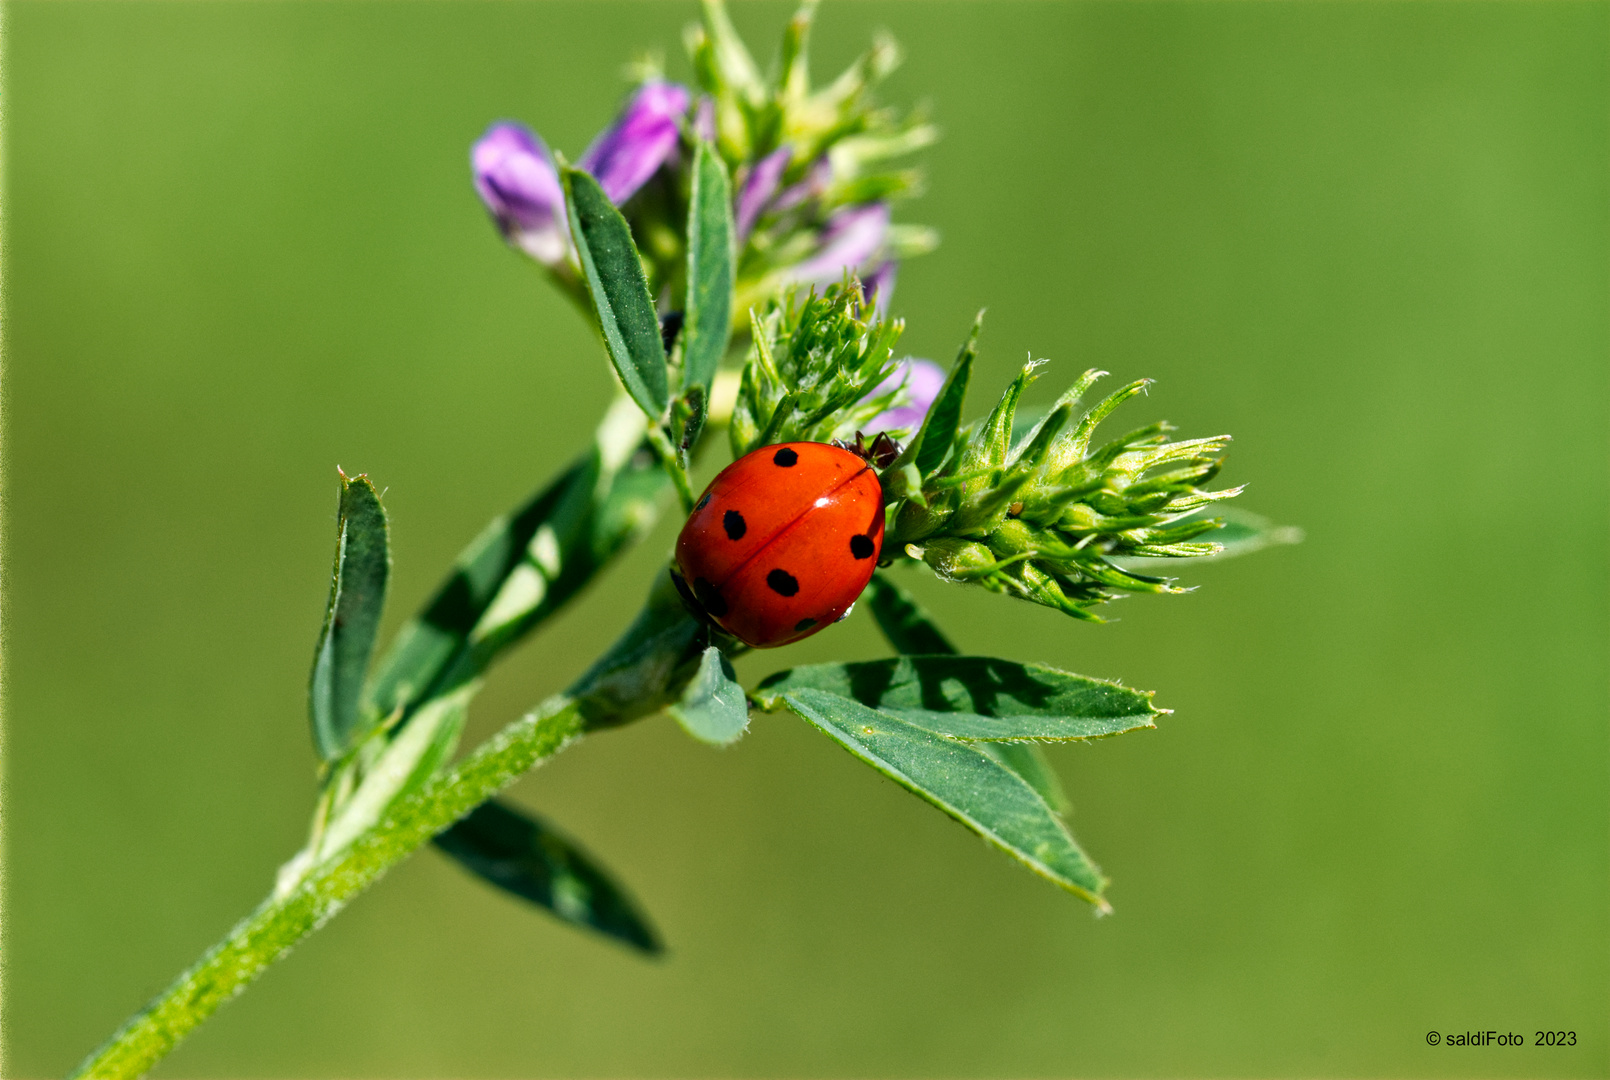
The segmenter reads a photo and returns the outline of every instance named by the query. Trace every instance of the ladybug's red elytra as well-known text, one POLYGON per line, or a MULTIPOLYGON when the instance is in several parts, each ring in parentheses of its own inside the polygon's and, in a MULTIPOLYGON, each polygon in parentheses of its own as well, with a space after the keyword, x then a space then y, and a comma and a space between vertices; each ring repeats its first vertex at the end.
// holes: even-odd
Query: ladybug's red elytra
POLYGON ((885 524, 882 486, 868 462, 850 450, 822 443, 798 442, 763 447, 740 458, 721 472, 704 491, 678 538, 674 560, 690 592, 709 619, 753 648, 778 647, 807 637, 840 618, 864 590, 879 559, 885 524))

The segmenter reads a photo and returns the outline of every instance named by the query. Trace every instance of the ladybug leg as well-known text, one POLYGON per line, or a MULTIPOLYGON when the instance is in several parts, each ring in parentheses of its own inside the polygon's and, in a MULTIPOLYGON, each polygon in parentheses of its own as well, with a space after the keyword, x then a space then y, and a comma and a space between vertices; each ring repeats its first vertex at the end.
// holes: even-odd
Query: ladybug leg
POLYGON ((902 452, 900 444, 886 433, 881 433, 873 440, 868 457, 878 468, 886 468, 896 460, 902 452))
POLYGON ((673 583, 686 609, 697 619, 707 627, 714 624, 679 571, 673 566, 669 571, 673 583))

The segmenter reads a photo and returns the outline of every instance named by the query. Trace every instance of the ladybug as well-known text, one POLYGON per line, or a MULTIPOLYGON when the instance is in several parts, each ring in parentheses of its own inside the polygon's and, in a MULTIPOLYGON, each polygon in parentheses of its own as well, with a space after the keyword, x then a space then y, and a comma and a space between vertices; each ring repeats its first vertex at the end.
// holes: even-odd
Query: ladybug
POLYGON ((849 449, 822 443, 798 442, 767 446, 743 456, 723 470, 702 494, 676 542, 675 562, 684 592, 705 616, 743 642, 757 648, 779 647, 809 636, 845 615, 868 583, 879 558, 885 525, 882 487, 869 461, 849 449))

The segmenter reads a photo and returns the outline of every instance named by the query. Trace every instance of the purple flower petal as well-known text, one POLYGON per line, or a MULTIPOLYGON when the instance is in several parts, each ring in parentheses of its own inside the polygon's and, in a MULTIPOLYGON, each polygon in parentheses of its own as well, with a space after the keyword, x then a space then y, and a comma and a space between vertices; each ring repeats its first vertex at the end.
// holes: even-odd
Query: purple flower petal
POLYGON ((784 190, 775 200, 772 208, 779 212, 793 207, 811 198, 819 197, 826 189, 832 174, 831 164, 827 156, 823 155, 814 162, 804 179, 784 190))
POLYGON ((715 105, 712 99, 707 96, 701 96, 696 111, 694 123, 694 131, 700 139, 708 143, 714 144, 717 139, 717 131, 715 105))
POLYGON ((690 100, 688 91, 680 85, 657 81, 644 84, 613 124, 594 141, 580 160, 580 167, 592 174, 611 200, 618 205, 630 198, 675 153, 680 137, 678 121, 687 110, 690 100))
POLYGON ((869 396, 874 396, 890 391, 903 382, 909 403, 886 411, 871 421, 866 430, 872 432, 901 430, 908 434, 914 434, 921 425, 928 410, 944 385, 946 374, 938 364, 925 359, 908 358, 899 362, 895 372, 875 388, 869 396))
POLYGON ((866 302, 873 304, 876 312, 880 318, 886 314, 891 300, 897 274, 897 263, 893 260, 886 260, 862 281, 863 295, 866 302))
POLYGON ((546 265, 555 265, 565 259, 569 245, 561 186, 548 149, 537 135, 516 122, 495 122, 472 148, 472 169, 476 190, 506 239, 546 265))
POLYGON ((857 271, 879 253, 883 245, 890 221, 890 209, 885 203, 872 203, 840 210, 830 217, 821 235, 821 245, 815 255, 789 269, 788 275, 792 280, 807 284, 824 285, 838 281, 846 270, 857 271))
POLYGON ((747 237, 759 215, 775 193, 783 173, 792 158, 792 149, 784 145, 758 162, 753 167, 736 200, 735 221, 738 239, 740 243, 747 237))

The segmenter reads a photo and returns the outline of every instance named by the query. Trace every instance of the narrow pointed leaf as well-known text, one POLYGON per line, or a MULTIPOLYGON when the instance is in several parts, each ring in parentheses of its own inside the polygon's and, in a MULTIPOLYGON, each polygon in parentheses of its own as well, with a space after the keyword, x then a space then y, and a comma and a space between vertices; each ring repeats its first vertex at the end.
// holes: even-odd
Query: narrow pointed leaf
POLYGON ((1100 897, 1107 880, 1079 847, 1061 820, 1021 775, 971 745, 941 736, 895 715, 867 707, 853 700, 810 687, 800 687, 781 696, 785 705, 873 768, 947 813, 1042 876, 1106 910, 1108 904, 1100 897))
POLYGON ((916 447, 915 459, 918 470, 926 478, 942 465, 956 437, 974 362, 976 357, 983 313, 979 312, 968 339, 961 349, 945 382, 928 411, 914 443, 916 447))
POLYGON ((388 741, 379 755, 366 769, 358 788, 338 807, 319 841, 318 859, 327 859, 351 845, 356 839, 376 826, 398 799, 419 788, 445 764, 455 750, 466 719, 469 702, 480 686, 473 682, 444 697, 433 699, 414 713, 388 741))
POLYGON ((728 661, 718 647, 710 646, 704 650, 697 674, 687 687, 680 701, 666 709, 694 739, 715 745, 727 745, 742 737, 747 727, 749 718, 747 698, 728 661))
POLYGON ((544 908, 561 920, 593 930, 651 955, 663 951, 659 935, 627 891, 575 842, 541 818, 496 800, 485 802, 434 839, 437 847, 479 878, 500 889, 544 908))
POLYGON ((1038 424, 1031 439, 1022 447, 1020 453, 1013 455, 1009 449, 1008 454, 1015 467, 1021 469, 1035 469, 1044 463, 1054 440, 1071 418, 1071 405, 1063 404, 1054 409, 1045 419, 1038 424))
POLYGON ((1200 539, 1222 545, 1220 550, 1212 554, 1194 557, 1186 561, 1176 558, 1136 556, 1111 557, 1110 562, 1126 571, 1152 573, 1172 573, 1205 561, 1218 561, 1253 553, 1269 547, 1301 543, 1304 535, 1300 528, 1278 525, 1262 515, 1234 506, 1209 506, 1180 520, 1177 524, 1218 519, 1223 521, 1222 527, 1202 534, 1200 539))
MULTIPOLYGON (((1036 378, 1035 370, 1040 364, 1032 362, 1025 366, 1004 393, 981 428, 969 442, 966 450, 961 456, 958 472, 965 474, 983 468, 998 468, 1006 463, 1010 447, 1015 410, 1023 392, 1036 378)), ((993 486, 984 480, 975 480, 966 485, 968 492, 983 490, 993 486)))
POLYGON ((746 100, 758 99, 764 89, 758 69, 745 44, 731 22, 723 0, 702 0, 702 13, 713 42, 716 59, 725 82, 744 95, 746 100))
MULTIPOLYGON (((915 600, 886 575, 875 571, 869 590, 871 610, 878 625, 891 645, 901 654, 954 654, 958 651, 915 600)), ((1065 813, 1070 806, 1060 781, 1040 745, 1029 743, 978 742, 978 748, 1024 778, 1054 811, 1065 813)))
POLYGON ((778 86, 781 96, 792 104, 803 101, 809 92, 808 47, 810 33, 818 0, 804 0, 785 29, 779 69, 778 86))
POLYGON ((563 177, 571 231, 609 355, 628 393, 652 422, 658 422, 667 409, 669 398, 666 357, 660 328, 640 259, 627 223, 594 178, 582 171, 565 167, 563 177))
MULTIPOLYGON (((338 509, 338 540, 327 612, 318 641, 309 687, 309 707, 314 743, 321 757, 328 761, 341 757, 362 738, 366 724, 360 704, 367 668, 372 654, 385 599, 390 563, 387 518, 377 493, 366 475, 349 478, 341 473, 338 509)), ((368 724, 380 719, 371 714, 368 724)))
POLYGON ((1152 694, 1043 666, 983 657, 943 655, 902 657, 857 663, 837 663, 802 666, 770 676, 756 688, 755 700, 769 710, 786 694, 805 688, 833 693, 898 716, 939 734, 965 740, 1068 740, 1098 737, 1155 725, 1152 694))
POLYGON ((566 604, 615 556, 654 523, 670 485, 664 471, 643 448, 644 417, 630 402, 620 399, 599 427, 593 447, 510 514, 494 520, 459 556, 452 571, 420 613, 402 628, 376 668, 366 697, 382 716, 401 708, 405 715, 417 704, 478 676, 501 654, 566 604))
POLYGON ((684 328, 683 387, 702 386, 706 398, 730 338, 735 271, 734 230, 730 185, 723 162, 708 144, 701 141, 696 151, 688 223, 688 281, 684 328))

